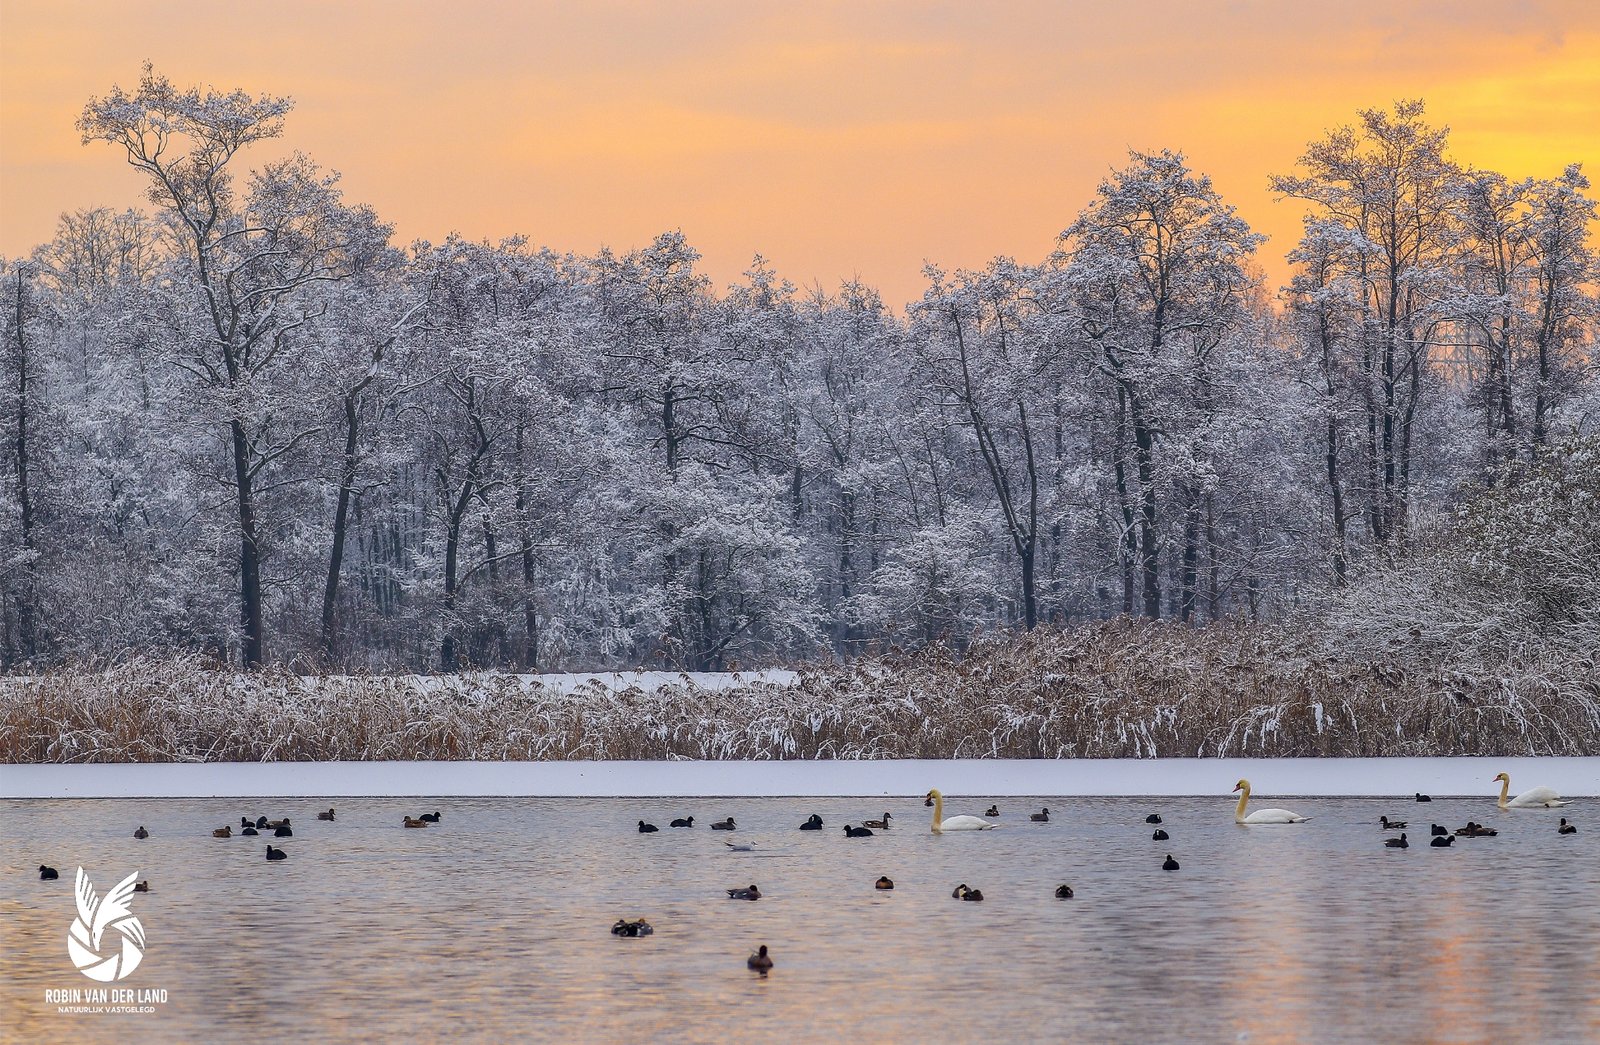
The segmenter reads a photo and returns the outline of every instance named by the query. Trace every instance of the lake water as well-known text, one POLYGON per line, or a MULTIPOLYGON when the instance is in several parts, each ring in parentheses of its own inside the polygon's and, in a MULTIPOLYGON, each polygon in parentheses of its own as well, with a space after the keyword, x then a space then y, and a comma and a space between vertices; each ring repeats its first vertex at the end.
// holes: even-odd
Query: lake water
MULTIPOLYGON (((440 1039, 972 1041, 1600 1041, 1600 822, 1585 799, 1563 810, 1498 812, 1491 800, 1265 799, 1316 817, 1302 826, 1242 828, 1232 824, 1232 799, 1045 799, 1000 799, 1002 831, 932 836, 921 800, 779 799, 117 800, 0 802, 0 1036, 18 1041, 440 1039), (45 990, 96 987, 70 964, 65 943, 79 864, 102 892, 135 870, 154 890, 133 899, 149 943, 143 964, 118 987, 166 989, 169 999, 152 1014, 58 1014, 45 990), (293 839, 208 837, 243 814, 293 818, 293 839), (1429 822, 1461 827, 1470 817, 1501 833, 1431 850, 1429 822), (872 838, 846 839, 839 828, 887 810, 896 826, 872 838), (1379 814, 1409 819, 1410 850, 1386 850, 1379 814), (658 931, 647 939, 616 939, 607 930, 622 917, 647 916, 658 931), (777 965, 765 979, 745 968, 746 955, 765 942, 777 965), (424 830, 403 829, 400 817, 440 808, 444 821, 424 830), (724 889, 757 883, 766 897, 755 903, 725 900, 724 889), (1158 810, 1171 841, 1154 842, 1144 816, 1158 810), (984 903, 952 900, 958 882, 983 889, 984 903), (813 810, 828 823, 821 833, 795 830, 813 810), (728 853, 726 840, 757 840, 760 852, 728 853), (267 840, 291 854, 285 863, 264 861, 267 840), (37 881, 40 862, 60 868, 61 881, 37 881), (1048 825, 1025 819, 1043 803, 1055 814, 1048 825), (1578 835, 1558 836, 1558 815, 1579 823, 1578 835), (739 822, 733 834, 708 829, 727 814, 739 822), (693 814, 695 829, 671 830, 670 818, 693 814), (641 816, 662 827, 654 836, 636 833, 641 816), (313 819, 331 803, 340 810, 334 824, 313 819), (880 874, 897 882, 893 893, 873 890, 880 874), (1169 851, 1183 869, 1160 870, 1169 851), (1076 898, 1053 899, 1064 881, 1076 898)), ((991 798, 951 799, 945 813, 983 813, 991 798)))

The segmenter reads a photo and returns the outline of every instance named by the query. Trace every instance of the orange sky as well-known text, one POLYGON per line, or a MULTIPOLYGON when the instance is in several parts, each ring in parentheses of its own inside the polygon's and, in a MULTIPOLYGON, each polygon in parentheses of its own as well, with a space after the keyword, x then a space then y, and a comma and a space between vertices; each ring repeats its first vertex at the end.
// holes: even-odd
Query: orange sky
POLYGON ((175 82, 290 94, 298 101, 282 143, 344 173, 348 197, 373 204, 404 241, 459 231, 475 239, 521 233, 560 250, 630 249, 666 228, 682 227, 719 284, 735 278, 757 250, 797 284, 861 275, 896 305, 920 295, 922 263, 975 267, 999 253, 1037 261, 1127 148, 1182 148, 1269 241, 1262 258, 1275 281, 1298 228, 1297 210, 1267 193, 1267 174, 1289 171, 1308 140, 1363 108, 1421 94, 1436 121, 1452 125, 1456 158, 1516 175, 1552 175, 1575 159, 1600 172, 1600 4, 1582 0, 1472 0, 1322 4, 1180 0, 1030 3, 606 3, 370 2, 176 3, 141 1, 0 0, 0 253, 16 256, 48 236, 61 210, 139 202, 139 182, 109 145, 81 146, 72 125, 87 98, 118 82, 132 88, 146 57, 175 82))

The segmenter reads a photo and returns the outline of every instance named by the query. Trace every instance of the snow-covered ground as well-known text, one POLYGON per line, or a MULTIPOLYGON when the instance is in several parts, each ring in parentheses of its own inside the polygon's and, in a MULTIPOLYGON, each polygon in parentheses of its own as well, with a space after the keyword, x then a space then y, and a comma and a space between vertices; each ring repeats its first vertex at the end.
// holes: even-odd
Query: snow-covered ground
POLYGON ((1571 797, 1600 796, 1600 758, 1434 758, 774 761, 580 762, 390 762, 0 765, 0 798, 232 797, 471 796, 647 797, 652 796, 916 796, 935 786, 950 794, 984 795, 1111 796, 1227 794, 1240 777, 1250 778, 1259 796, 1408 796, 1421 791, 1438 797, 1498 794, 1492 776, 1508 771, 1514 792, 1540 784, 1571 797))

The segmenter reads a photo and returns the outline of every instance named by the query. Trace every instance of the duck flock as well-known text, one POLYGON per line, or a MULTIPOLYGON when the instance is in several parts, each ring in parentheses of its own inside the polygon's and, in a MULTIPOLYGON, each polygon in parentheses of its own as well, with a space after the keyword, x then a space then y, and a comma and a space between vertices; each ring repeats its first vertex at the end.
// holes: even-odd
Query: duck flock
MULTIPOLYGON (((944 817, 944 795, 934 788, 924 796, 924 805, 933 809, 931 828, 933 834, 961 831, 991 831, 1001 827, 999 806, 991 804, 982 817, 966 814, 944 817)), ((1240 795, 1233 820, 1241 827, 1306 824, 1313 818, 1280 808, 1247 809, 1252 795, 1250 781, 1240 779, 1232 790, 1240 795)), ((1492 779, 1502 785, 1497 807, 1502 810, 1557 808, 1571 804, 1549 787, 1536 787, 1510 798, 1510 776, 1502 772, 1492 779)), ((213 838, 256 837, 293 838, 293 825, 288 816, 275 820, 259 815, 253 819, 241 815, 237 832, 231 823, 210 831, 213 838)), ((1454 831, 1444 825, 1430 823, 1430 847, 1449 848, 1459 838, 1495 837, 1498 831, 1471 820, 1454 831)), ((1400 831, 1399 835, 1385 837, 1381 843, 1388 849, 1409 849, 1408 821, 1384 815, 1377 822, 1383 832, 1400 831)), ((864 838, 890 829, 893 814, 884 811, 881 818, 841 826, 845 838, 864 838)), ((642 917, 635 920, 619 919, 611 926, 611 934, 629 939, 653 935, 652 923, 642 917)), ((415 816, 403 815, 402 829, 423 829, 440 824, 444 816, 436 810, 415 816)), ((757 883, 726 888, 727 898, 752 903, 764 897, 757 883)), ((766 944, 747 958, 748 967, 765 975, 775 966, 766 944)), ((951 897, 962 902, 983 902, 983 890, 961 883, 952 890, 951 897)), ((1158 812, 1145 817, 1146 826, 1153 826, 1152 841, 1171 840, 1158 812)), ((796 827, 801 831, 821 831, 825 827, 822 816, 814 813, 796 827)), ((265 860, 275 862, 288 860, 288 852, 266 842, 265 860)), ((694 816, 671 819, 668 829, 695 829, 694 816)), ((737 831, 736 819, 730 816, 709 826, 714 831, 737 831)), ((759 848, 755 842, 725 842, 732 852, 753 852, 759 848)), ((1027 815, 1031 823, 1050 823, 1050 810, 1046 807, 1027 815)), ((1578 827, 1562 816, 1556 830, 1559 835, 1577 834, 1578 827)), ((49 881, 60 879, 58 869, 40 864, 39 879, 49 881)), ((1075 890, 1064 882, 1054 889, 1056 899, 1072 899, 1075 890)), ((877 891, 893 891, 896 883, 882 875, 873 883, 877 891)), ((337 811, 333 807, 315 813, 315 820, 334 823, 337 811)), ((1166 871, 1180 871, 1180 863, 1168 852, 1160 868, 1166 871)), ((637 821, 638 834, 655 834, 661 829, 645 820, 637 821)), ((140 824, 132 835, 137 841, 151 837, 147 828, 140 824)), ((150 892, 150 882, 142 881, 135 884, 135 892, 150 892)), ((1413 799, 1419 803, 1432 802, 1431 797, 1418 792, 1413 799)))

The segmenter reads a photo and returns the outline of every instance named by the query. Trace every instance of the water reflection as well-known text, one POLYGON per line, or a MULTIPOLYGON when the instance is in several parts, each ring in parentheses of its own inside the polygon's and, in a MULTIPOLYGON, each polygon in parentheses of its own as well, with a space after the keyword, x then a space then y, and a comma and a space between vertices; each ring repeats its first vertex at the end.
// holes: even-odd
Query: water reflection
MULTIPOLYGON (((1298 799, 1314 822, 1296 827, 1236 828, 1230 799, 1000 799, 1004 831, 931 836, 920 797, 888 803, 896 826, 869 839, 846 839, 834 826, 881 815, 885 802, 872 800, 341 800, 335 824, 312 819, 327 800, 0 802, 0 1031, 23 1040, 115 1041, 127 1035, 194 1041, 216 1036, 429 1040, 456 1036, 709 1041, 745 1036, 814 1040, 1555 1041, 1600 1039, 1600 826, 1575 805, 1580 834, 1562 837, 1545 811, 1497 812, 1489 801, 1437 801, 1411 823, 1424 839, 1429 818, 1458 827, 1470 816, 1500 829, 1499 838, 1459 840, 1453 849, 1385 850, 1376 817, 1412 813, 1412 803, 1298 799), (45 988, 92 986, 68 962, 64 935, 73 915, 72 870, 82 863, 102 889, 133 870, 153 883, 134 903, 149 936, 147 958, 127 986, 167 988, 170 1000, 156 1016, 61 1015, 42 1001, 45 988), (210 839, 210 829, 259 812, 296 819, 287 862, 269 865, 261 838, 210 839), (693 814, 699 824, 733 814, 739 831, 673 830, 639 836, 634 823, 693 814), (657 927, 651 938, 619 939, 608 932, 615 919, 643 916, 657 927), (747 955, 765 942, 777 965, 766 980, 745 967, 747 955), (406 831, 400 816, 439 806, 443 824, 406 831), (766 896, 756 903, 726 900, 724 889, 756 882, 766 896), (1154 842, 1144 816, 1159 808, 1171 841, 1154 842), (949 899, 959 881, 984 890, 983 904, 949 899), (804 833, 794 828, 815 807, 831 829, 804 833), (37 882, 39 862, 62 868, 61 882, 37 882), (727 852, 728 838, 762 842, 755 853, 727 852), (1026 820, 1042 804, 1054 810, 1049 825, 1026 820), (1159 870, 1168 850, 1183 864, 1176 874, 1159 870), (894 892, 873 889, 878 875, 894 878, 894 892), (1053 899, 1063 881, 1077 897, 1053 899)), ((950 800, 945 813, 982 812, 990 797, 950 800)))

